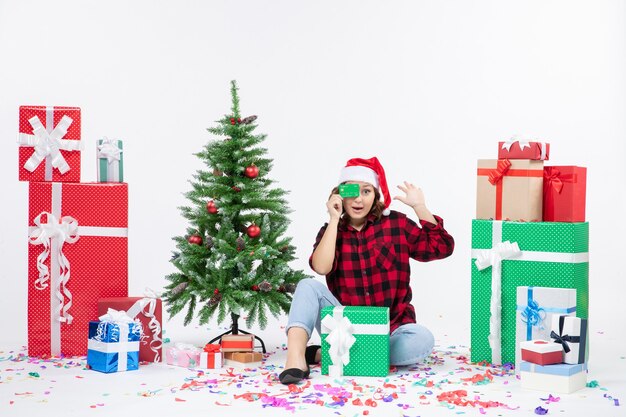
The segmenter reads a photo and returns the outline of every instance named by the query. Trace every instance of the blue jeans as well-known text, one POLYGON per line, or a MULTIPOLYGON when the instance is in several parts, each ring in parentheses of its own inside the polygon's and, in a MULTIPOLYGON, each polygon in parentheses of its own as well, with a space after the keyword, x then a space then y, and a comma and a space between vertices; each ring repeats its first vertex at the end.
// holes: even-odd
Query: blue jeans
MULTIPOLYGON (((330 306, 340 306, 339 302, 324 284, 310 278, 300 280, 294 294, 290 310, 286 332, 292 327, 299 327, 305 329, 310 339, 314 326, 321 335, 321 323, 320 312, 323 307, 330 306)), ((431 353, 434 345, 434 337, 428 329, 418 324, 411 323, 400 326, 390 335, 390 363, 397 366, 410 365, 420 362, 431 353)))

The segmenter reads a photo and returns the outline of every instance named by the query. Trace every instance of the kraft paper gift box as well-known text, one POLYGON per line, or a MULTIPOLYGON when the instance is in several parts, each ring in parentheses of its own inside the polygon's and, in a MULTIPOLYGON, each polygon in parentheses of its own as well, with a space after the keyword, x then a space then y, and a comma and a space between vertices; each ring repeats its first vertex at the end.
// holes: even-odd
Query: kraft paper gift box
POLYGON ((546 166, 544 172, 543 220, 547 222, 585 222, 586 197, 586 177, 587 171, 586 167, 572 166, 546 166))
POLYGON ((109 309, 107 314, 100 317, 100 321, 93 321, 89 323, 89 330, 87 360, 87 365, 93 370, 108 373, 124 371, 137 370, 139 365, 139 342, 142 332, 141 323, 135 322, 123 312, 109 309))
POLYGON ((484 361, 495 364, 514 363, 516 353, 516 332, 517 286, 566 288, 576 289, 576 315, 587 319, 589 302, 588 223, 534 223, 473 220, 472 227, 471 300, 471 361, 476 362, 484 361))
POLYGON ((223 352, 236 352, 253 351, 254 347, 254 335, 248 334, 241 334, 235 335, 231 334, 222 336, 221 341, 221 347, 223 352))
POLYGON ((510 140, 505 142, 499 142, 498 147, 498 159, 514 159, 537 160, 549 160, 550 144, 545 142, 511 140, 510 140))
POLYGON ((19 181, 27 181, 81 182, 81 112, 79 107, 21 106, 19 110, 19 131, 18 135, 19 153, 19 181))
POLYGON ((97 182, 123 182, 123 144, 121 140, 103 138, 97 141, 97 182))
POLYGON ((246 367, 248 368, 261 366, 263 355, 259 352, 224 352, 224 364, 227 366, 242 367, 246 367))
POLYGON ((199 366, 202 349, 189 344, 179 343, 175 343, 174 346, 167 347, 165 350, 166 364, 189 368, 195 368, 199 366))
POLYGON ((128 296, 128 184, 70 183, 30 182, 29 187, 29 215, 28 282, 28 352, 30 356, 52 355, 83 356, 87 354, 87 340, 85 333, 89 322, 97 318, 97 301, 104 297, 128 296))
POLYGON ((389 338, 390 334, 389 307, 344 306, 329 306, 322 309, 321 314, 321 324, 322 374, 334 377, 351 376, 367 376, 384 377, 388 375, 390 362, 389 355, 389 338))
POLYGON ((515 160, 501 159, 499 160, 478 160, 477 183, 476 218, 481 219, 507 220, 516 221, 536 222, 542 220, 543 178, 543 161, 529 160, 515 160))
POLYGON ((521 362, 520 371, 521 386, 525 389, 540 390, 549 393, 562 393, 566 394, 571 393, 586 387, 587 372, 587 368, 586 364, 579 364, 575 365, 567 364, 559 364, 542 366, 527 362, 521 362))
POLYGON ((105 314, 109 308, 125 311, 131 318, 139 320, 143 327, 143 335, 140 342, 139 357, 140 361, 145 362, 158 362, 162 361, 162 299, 154 297, 117 297, 105 298, 98 300, 98 305, 97 310, 99 315, 105 314))
POLYGON ((563 363, 563 350, 561 345, 552 341, 539 340, 522 341, 520 345, 521 355, 521 361, 528 362, 544 366, 547 365, 563 363))
POLYGON ((205 369, 217 369, 222 367, 223 360, 223 355, 220 349, 220 345, 216 344, 207 344, 200 353, 199 362, 198 367, 205 369))
POLYGON ((550 334, 552 326, 552 320, 553 316, 568 315, 575 316, 576 312, 576 290, 568 288, 559 288, 537 287, 519 286, 517 290, 516 302, 517 306, 516 321, 516 365, 519 365, 520 361, 524 360, 521 354, 520 346, 523 342, 537 339, 550 340, 550 334))
POLYGON ((562 345, 564 356, 563 362, 569 364, 579 364, 586 363, 588 326, 587 320, 576 317, 560 316, 553 316, 552 320, 550 337, 557 343, 562 345))

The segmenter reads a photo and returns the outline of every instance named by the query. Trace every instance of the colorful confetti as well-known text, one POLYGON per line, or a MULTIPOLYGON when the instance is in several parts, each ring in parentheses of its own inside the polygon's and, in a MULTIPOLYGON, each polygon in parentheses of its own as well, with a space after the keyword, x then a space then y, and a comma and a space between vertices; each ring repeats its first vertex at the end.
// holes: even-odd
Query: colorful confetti
MULTIPOLYGON (((522 397, 518 378, 512 365, 475 364, 470 362, 466 346, 451 346, 435 351, 425 362, 409 367, 397 367, 385 378, 344 377, 336 379, 321 375, 320 366, 311 367, 311 379, 285 387, 277 379, 283 368, 275 363, 282 362, 286 347, 282 345, 265 355, 262 366, 255 368, 226 368, 215 370, 187 369, 161 364, 143 365, 139 371, 129 372, 122 391, 113 384, 102 382, 105 377, 115 381, 115 375, 105 375, 88 370, 84 358, 66 358, 60 357, 30 358, 23 352, 0 353, 0 383, 5 391, 15 386, 12 398, 4 403, 13 406, 20 403, 43 404, 58 395, 67 396, 66 384, 92 384, 97 381, 105 392, 94 393, 95 397, 82 399, 82 406, 93 409, 116 405, 128 398, 139 398, 147 404, 158 397, 167 399, 171 407, 188 407, 200 401, 212 407, 231 407, 246 406, 272 409, 290 415, 302 410, 342 417, 353 417, 375 415, 398 415, 412 417, 429 415, 428 409, 438 408, 451 415, 504 415, 504 410, 518 410, 531 397, 525 393, 522 397), (172 375, 166 384, 160 375, 172 375)), ((529 409, 540 415, 548 414, 548 405, 558 403, 560 413, 576 410, 570 396, 560 397, 550 394, 539 398, 545 405, 529 409)), ((619 399, 613 397, 607 388, 592 380, 586 385, 590 388, 599 388, 603 394, 602 401, 609 400, 612 406, 620 406, 619 399)), ((598 401, 599 396, 585 395, 573 397, 578 401, 598 401)))

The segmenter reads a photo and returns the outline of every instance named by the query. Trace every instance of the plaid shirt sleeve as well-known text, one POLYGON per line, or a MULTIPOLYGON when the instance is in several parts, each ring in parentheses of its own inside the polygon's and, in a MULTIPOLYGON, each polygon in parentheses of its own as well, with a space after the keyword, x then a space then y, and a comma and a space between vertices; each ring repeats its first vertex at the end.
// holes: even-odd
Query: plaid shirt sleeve
POLYGON ((424 220, 420 220, 421 228, 410 218, 406 217, 405 231, 407 242, 409 246, 409 253, 410 257, 418 261, 425 262, 446 258, 452 254, 455 246, 454 238, 445 230, 442 217, 434 216, 438 224, 433 224, 424 220))
MULTIPOLYGON (((320 242, 328 226, 328 223, 325 223, 320 229, 317 235, 315 242, 313 246, 313 250, 309 258, 309 265, 313 271, 312 258, 313 254, 320 242)), ((339 251, 336 245, 335 252, 335 256, 333 262, 332 268, 329 274, 331 274, 336 271, 338 263, 338 259, 339 251)))

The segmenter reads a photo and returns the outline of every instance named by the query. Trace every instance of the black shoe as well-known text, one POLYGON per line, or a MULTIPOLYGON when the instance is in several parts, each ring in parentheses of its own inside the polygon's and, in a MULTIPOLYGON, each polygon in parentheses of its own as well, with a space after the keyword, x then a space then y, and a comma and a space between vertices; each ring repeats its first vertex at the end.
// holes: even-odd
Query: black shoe
POLYGON ((292 384, 296 384, 303 380, 308 378, 310 374, 310 369, 307 365, 307 369, 308 370, 304 371, 298 368, 290 368, 285 370, 279 375, 279 379, 282 384, 288 385, 292 384))
POLYGON ((310 365, 319 363, 319 362, 315 360, 316 355, 318 350, 321 349, 321 345, 312 345, 307 347, 306 346, 305 355, 305 359, 307 364, 310 365))

